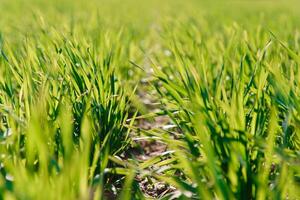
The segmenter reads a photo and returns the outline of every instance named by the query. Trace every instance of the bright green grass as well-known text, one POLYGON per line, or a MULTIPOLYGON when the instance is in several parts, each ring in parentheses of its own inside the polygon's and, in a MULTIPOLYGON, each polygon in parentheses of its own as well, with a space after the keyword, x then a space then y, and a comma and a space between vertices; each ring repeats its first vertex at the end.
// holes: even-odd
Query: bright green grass
POLYGON ((0 4, 0 181, 0 199, 106 199, 114 195, 121 199, 146 199, 150 197, 142 193, 135 176, 144 177, 154 182, 161 181, 176 188, 174 192, 158 195, 161 199, 298 199, 300 195, 300 43, 298 1, 209 1, 179 0, 154 1, 115 0, 83 1, 2 0, 0 4), (168 144, 168 151, 143 162, 133 158, 125 159, 121 155, 130 154, 127 147, 136 145, 131 137, 145 136, 168 144), (162 127, 143 130, 137 125, 140 118, 152 121, 153 116, 167 115, 173 128, 169 129, 162 127), (141 93, 146 94, 159 103, 156 110, 150 109, 145 105, 141 93))

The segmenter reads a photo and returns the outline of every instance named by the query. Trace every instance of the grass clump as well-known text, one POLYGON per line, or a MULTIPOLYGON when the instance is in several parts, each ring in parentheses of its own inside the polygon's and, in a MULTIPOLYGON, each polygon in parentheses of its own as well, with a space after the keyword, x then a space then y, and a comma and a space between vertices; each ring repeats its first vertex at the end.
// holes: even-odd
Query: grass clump
POLYGON ((104 177, 104 169, 110 166, 109 157, 124 151, 130 142, 128 135, 130 130, 125 125, 129 115, 129 104, 130 96, 125 93, 115 72, 118 60, 114 57, 115 49, 108 43, 100 47, 96 44, 91 48, 84 39, 79 41, 75 38, 66 38, 58 34, 50 37, 46 36, 42 44, 37 45, 32 39, 24 42, 20 51, 16 53, 8 47, 3 50, 1 90, 1 127, 2 143, 1 147, 2 159, 3 190, 7 192, 1 194, 18 198, 43 199, 87 198, 95 191, 99 198, 107 188, 103 186, 104 182, 111 181, 109 177, 104 177), (101 47, 101 53, 96 49, 101 47), (7 177, 13 177, 12 181, 7 177))
MULTIPOLYGON (((170 47, 172 54, 172 60, 167 65, 160 68, 154 65, 155 73, 159 80, 156 87, 162 98, 162 103, 165 110, 176 125, 182 132, 181 139, 183 143, 174 144, 168 143, 175 152, 173 156, 177 159, 173 164, 174 174, 161 179, 177 186, 182 192, 182 196, 189 198, 193 197, 229 199, 266 199, 266 197, 283 199, 288 197, 297 199, 299 183, 297 178, 300 167, 296 164, 299 150, 299 132, 297 127, 298 115, 296 90, 290 89, 298 86, 298 81, 294 80, 290 82, 286 80, 292 65, 293 71, 292 77, 298 77, 298 55, 284 46, 270 33, 266 31, 262 33, 261 42, 268 34, 270 39, 264 46, 251 48, 247 43, 252 38, 243 38, 247 33, 236 27, 232 27, 231 35, 222 35, 223 41, 216 38, 209 40, 204 39, 199 43, 193 38, 181 36, 184 40, 179 42, 171 37, 170 47), (224 44, 226 40, 230 42, 219 50, 218 43, 224 44), (181 172, 181 176, 175 176, 177 169, 181 172), (289 184, 281 184, 288 179, 289 184), (275 62, 276 66, 269 64, 275 62), (236 38, 240 38, 237 43, 236 38)), ((201 35, 197 30, 195 34, 201 35)))

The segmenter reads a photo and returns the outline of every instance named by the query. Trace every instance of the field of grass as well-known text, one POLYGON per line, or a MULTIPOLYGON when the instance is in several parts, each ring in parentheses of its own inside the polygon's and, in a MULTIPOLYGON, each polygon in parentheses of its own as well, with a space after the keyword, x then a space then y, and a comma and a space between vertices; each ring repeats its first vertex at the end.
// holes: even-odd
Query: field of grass
POLYGON ((264 1, 236 0, 203 1, 191 0, 47 0, 0 0, 0 199, 122 199, 260 199, 300 199, 300 11, 300 1, 269 0, 264 1))

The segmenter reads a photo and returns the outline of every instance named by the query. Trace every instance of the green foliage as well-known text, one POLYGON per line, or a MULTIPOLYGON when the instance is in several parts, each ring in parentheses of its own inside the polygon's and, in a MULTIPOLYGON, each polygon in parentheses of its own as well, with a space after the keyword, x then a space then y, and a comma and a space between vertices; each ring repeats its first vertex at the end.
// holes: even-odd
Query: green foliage
POLYGON ((300 68, 299 44, 300 44, 298 3, 294 1, 222 1, 168 0, 164 1, 106 0, 76 1, 2 0, 0 7, 0 199, 145 199, 149 197, 142 192, 140 180, 161 181, 174 189, 158 195, 161 199, 297 199, 300 195, 300 68), (128 147, 135 145, 136 136, 159 141, 167 145, 167 150, 145 160, 136 159, 128 147), (169 120, 167 127, 153 123, 153 118, 163 116, 169 120), (144 129, 140 124, 140 120, 152 123, 149 130, 144 129), (156 101, 153 105, 147 101, 156 101))
POLYGON ((85 38, 70 37, 66 39, 63 35, 53 33, 53 35, 40 35, 44 40, 34 40, 29 38, 21 44, 21 48, 16 52, 8 46, 4 51, 6 56, 2 61, 1 92, 1 139, 2 171, 4 180, 12 193, 7 193, 3 195, 12 195, 19 199, 29 198, 38 199, 61 199, 88 198, 94 189, 98 195, 103 195, 104 185, 108 178, 104 176, 104 170, 109 165, 108 156, 122 152, 129 144, 129 129, 125 127, 129 114, 129 104, 130 98, 129 93, 125 93, 122 84, 117 75, 116 68, 119 64, 118 53, 121 47, 111 44, 106 36, 99 33, 99 43, 88 44, 85 38), (7 180, 8 176, 13 177, 13 181, 7 180), (43 41, 37 45, 37 41, 43 41))
POLYGON ((156 86, 157 91, 161 94, 163 107, 183 134, 182 139, 186 145, 169 145, 175 152, 173 156, 178 160, 172 168, 182 171, 180 176, 174 174, 161 179, 180 186, 183 198, 200 197, 204 198, 233 199, 282 199, 289 198, 296 199, 299 195, 299 182, 298 177, 299 169, 299 144, 300 132, 298 128, 299 114, 298 104, 299 72, 299 56, 265 29, 258 40, 261 44, 256 45, 248 42, 254 39, 249 32, 235 25, 220 33, 222 37, 206 36, 201 36, 201 32, 195 28, 201 25, 190 23, 184 23, 173 29, 167 28, 173 34, 167 47, 172 53, 172 58, 167 61, 165 66, 159 67, 154 65, 155 74, 159 80, 156 86), (184 36, 183 31, 176 31, 186 25, 185 30, 192 31, 184 36), (193 187, 182 187, 186 184, 193 187), (181 36, 173 35, 180 32, 181 36), (282 183, 288 180, 287 185, 282 183), (188 36, 193 34, 193 38, 188 36))

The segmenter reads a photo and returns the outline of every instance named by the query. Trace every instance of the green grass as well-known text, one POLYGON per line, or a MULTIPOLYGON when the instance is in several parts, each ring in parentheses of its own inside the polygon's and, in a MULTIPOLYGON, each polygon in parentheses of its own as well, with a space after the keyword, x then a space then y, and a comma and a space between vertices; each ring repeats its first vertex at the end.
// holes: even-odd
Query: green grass
POLYGON ((188 0, 163 1, 103 0, 82 1, 2 0, 0 7, 0 199, 147 199, 152 198, 140 184, 147 179, 149 189, 156 187, 159 181, 174 189, 164 192, 157 191, 153 198, 172 199, 298 199, 300 195, 300 44, 298 1, 221 1, 217 2, 188 0), (135 156, 136 141, 141 138, 161 142, 167 146, 167 150, 144 160, 135 156), (167 119, 168 123, 158 123, 156 119, 160 117, 167 119), (151 127, 146 130, 141 124, 146 121, 151 127))

